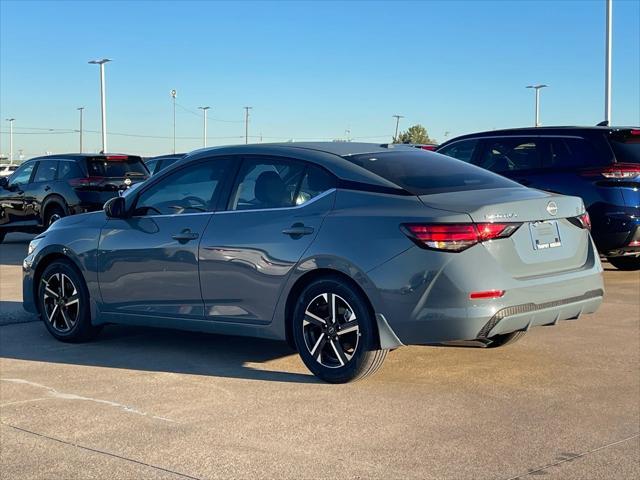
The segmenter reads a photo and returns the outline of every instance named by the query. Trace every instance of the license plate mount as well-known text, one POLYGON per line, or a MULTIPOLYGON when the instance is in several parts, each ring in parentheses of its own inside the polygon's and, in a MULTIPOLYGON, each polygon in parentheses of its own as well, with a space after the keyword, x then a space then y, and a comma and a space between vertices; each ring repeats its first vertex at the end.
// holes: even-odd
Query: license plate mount
POLYGON ((562 245, 559 231, 558 222, 555 220, 545 221, 533 222, 529 224, 531 238, 534 250, 542 250, 560 247, 562 245))

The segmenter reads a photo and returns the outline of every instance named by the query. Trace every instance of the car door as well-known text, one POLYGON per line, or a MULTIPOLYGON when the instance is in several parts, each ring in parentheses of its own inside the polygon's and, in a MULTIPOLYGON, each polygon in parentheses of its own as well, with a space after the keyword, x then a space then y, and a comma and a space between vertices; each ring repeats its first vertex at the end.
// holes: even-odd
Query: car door
POLYGON ((225 210, 216 212, 206 230, 199 248, 201 285, 205 308, 205 319, 218 321, 263 324, 270 323, 282 288, 293 268, 317 235, 324 218, 332 208, 335 195, 335 177, 320 167, 291 159, 255 156, 245 158, 237 175, 225 210))
POLYGON ((44 224, 43 211, 44 201, 54 190, 57 174, 58 159, 45 159, 39 161, 32 179, 30 183, 24 187, 25 213, 25 217, 39 224, 44 224))
POLYGON ((8 226, 30 225, 35 222, 30 222, 25 207, 25 189, 27 189, 33 173, 36 162, 32 161, 22 165, 9 177, 7 186, 0 194, 0 224, 8 226))
POLYGON ((162 317, 203 319, 203 304, 200 288, 198 264, 198 247, 206 227, 212 217, 212 211, 230 165, 229 159, 220 159, 193 162, 140 188, 140 193, 136 192, 131 217, 123 219, 109 219, 101 232, 99 251, 99 280, 103 312, 162 317))

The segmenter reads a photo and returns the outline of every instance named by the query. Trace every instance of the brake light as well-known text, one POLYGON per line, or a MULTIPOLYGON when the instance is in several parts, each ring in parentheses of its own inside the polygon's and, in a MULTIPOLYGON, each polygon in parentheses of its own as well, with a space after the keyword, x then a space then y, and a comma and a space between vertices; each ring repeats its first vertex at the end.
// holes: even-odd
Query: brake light
POLYGON ((481 299, 500 298, 505 294, 505 290, 489 290, 487 291, 483 291, 473 292, 469 294, 470 299, 481 299))
POLYGON ((110 156, 106 156, 105 159, 111 161, 123 161, 128 159, 129 157, 125 155, 108 155, 110 156))
POLYGON ((602 176, 608 179, 631 179, 640 176, 640 165, 625 163, 619 163, 598 169, 592 169, 586 170, 581 173, 582 176, 602 176))
POLYGON ((630 130, 630 135, 635 136, 640 136, 640 129, 634 129, 630 130))
POLYGON ((80 177, 82 178, 69 179, 68 182, 71 186, 75 188, 90 187, 99 185, 103 181, 104 177, 80 177))
POLYGON ((577 217, 582 227, 582 228, 586 229, 591 230, 591 221, 588 212, 585 212, 585 213, 577 217))
POLYGON ((423 145, 418 148, 429 151, 435 151, 437 147, 434 145, 423 145))
POLYGON ((423 248, 456 252, 462 251, 478 243, 494 239, 505 238, 514 233, 521 224, 517 223, 488 223, 474 224, 405 224, 401 226, 402 231, 419 246, 423 248))

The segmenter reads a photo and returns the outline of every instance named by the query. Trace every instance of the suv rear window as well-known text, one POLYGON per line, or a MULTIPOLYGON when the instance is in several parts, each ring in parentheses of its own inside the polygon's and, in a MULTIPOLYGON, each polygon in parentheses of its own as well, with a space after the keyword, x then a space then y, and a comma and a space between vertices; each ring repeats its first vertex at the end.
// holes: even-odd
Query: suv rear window
POLYGON ((444 192, 486 189, 520 187, 519 184, 488 171, 444 155, 420 151, 403 151, 401 152, 381 152, 373 154, 363 154, 344 157, 348 160, 416 195, 432 194, 444 192))
POLYGON ((613 132, 610 137, 610 143, 614 153, 617 163, 640 163, 640 129, 634 129, 621 132, 613 132))
POLYGON ((148 172, 141 158, 129 156, 123 157, 96 157, 87 159, 87 168, 89 177, 108 177, 110 178, 132 176, 147 176, 148 172))

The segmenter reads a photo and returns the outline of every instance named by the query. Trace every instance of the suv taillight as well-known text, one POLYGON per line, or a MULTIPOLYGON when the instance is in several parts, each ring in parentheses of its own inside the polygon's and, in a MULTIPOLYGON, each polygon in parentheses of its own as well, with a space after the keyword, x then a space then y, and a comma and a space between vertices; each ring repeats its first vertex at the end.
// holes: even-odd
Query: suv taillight
POLYGON ((401 224, 401 230, 420 247, 430 249, 454 252, 460 252, 478 243, 494 239, 510 237, 519 227, 521 223, 483 223, 477 224, 470 223, 466 224, 401 224))
POLYGON ((97 186, 103 181, 103 177, 80 177, 82 178, 69 179, 68 182, 72 187, 77 188, 83 188, 97 186))
POLYGON ((589 169, 581 172, 581 176, 601 176, 610 179, 631 179, 640 176, 640 165, 629 163, 618 163, 613 165, 596 169, 589 169))

